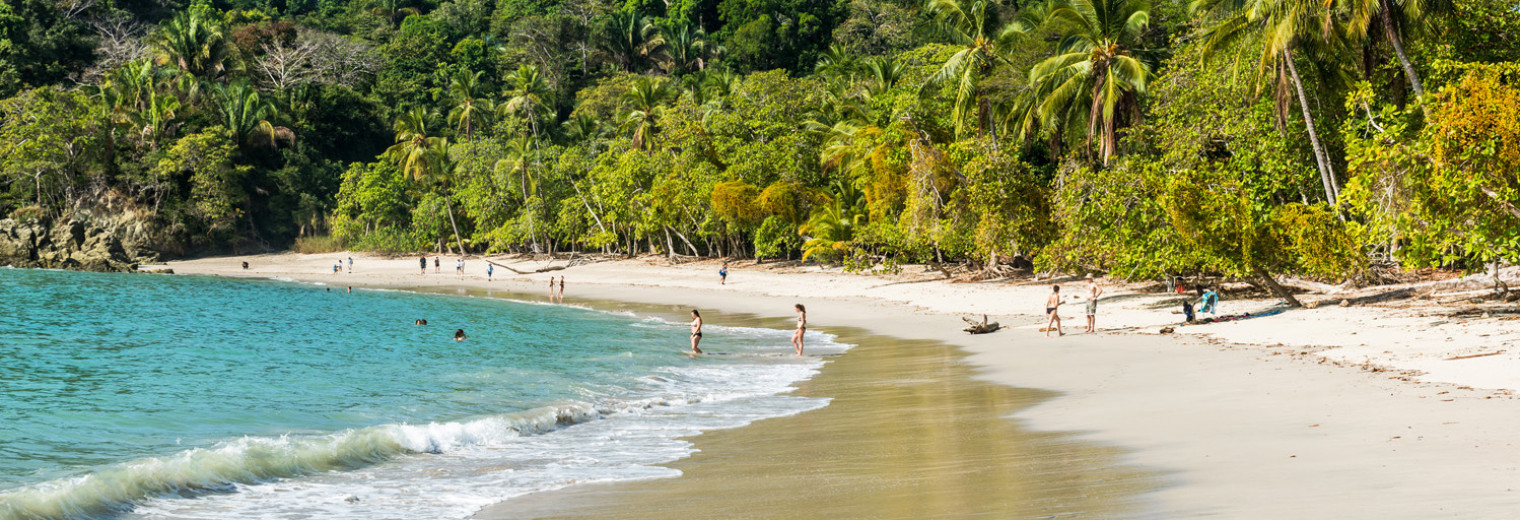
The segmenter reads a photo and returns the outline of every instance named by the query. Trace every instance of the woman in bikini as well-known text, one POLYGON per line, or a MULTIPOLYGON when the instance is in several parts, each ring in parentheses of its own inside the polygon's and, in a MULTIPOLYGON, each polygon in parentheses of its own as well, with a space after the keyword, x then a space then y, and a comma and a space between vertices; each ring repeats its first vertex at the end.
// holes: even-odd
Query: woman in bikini
POLYGON ((806 329, 806 310, 803 304, 798 303, 794 305, 795 310, 797 314, 797 326, 792 339, 792 344, 798 356, 803 355, 804 346, 803 341, 806 329))
POLYGON ((700 354, 704 353, 698 347, 702 337, 702 332, 701 330, 703 322, 698 311, 694 309, 690 312, 693 319, 690 325, 691 331, 691 349, 693 354, 700 354))

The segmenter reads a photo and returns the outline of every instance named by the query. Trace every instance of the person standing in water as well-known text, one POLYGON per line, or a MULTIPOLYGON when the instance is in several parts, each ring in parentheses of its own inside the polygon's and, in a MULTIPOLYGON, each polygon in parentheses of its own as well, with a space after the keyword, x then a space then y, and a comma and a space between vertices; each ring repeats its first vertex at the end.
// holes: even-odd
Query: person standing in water
POLYGON ((1061 330, 1061 325, 1058 310, 1061 301, 1059 293, 1060 289, 1059 285, 1053 285, 1053 291, 1047 300, 1046 310, 1048 317, 1047 325, 1045 329, 1045 336, 1050 337, 1049 333, 1053 329, 1058 332, 1058 335, 1065 335, 1061 330))
POLYGON ((457 329, 453 339, 456 341, 463 341, 467 339, 465 332, 461 329, 457 329))
POLYGON ((556 288, 555 277, 551 276, 548 283, 549 291, 549 297, 551 302, 555 301, 556 295, 556 288))
POLYGON ((691 350, 693 354, 701 354, 704 352, 699 349, 699 344, 702 338, 702 328, 703 322, 698 310, 694 309, 690 312, 693 319, 690 325, 691 331, 690 342, 691 340, 691 350))
POLYGON ((806 310, 803 304, 798 303, 793 306, 797 314, 797 326, 792 338, 792 344, 798 356, 803 355, 804 347, 804 339, 806 328, 806 310))
POLYGON ((565 277, 560 275, 558 284, 559 292, 559 299, 562 304, 565 291, 565 277))
POLYGON ((1096 333, 1095 320, 1098 300, 1103 292, 1103 290, 1096 282, 1092 275, 1088 274, 1086 280, 1088 283, 1086 290, 1087 291, 1086 314, 1087 324, 1086 333, 1096 333))

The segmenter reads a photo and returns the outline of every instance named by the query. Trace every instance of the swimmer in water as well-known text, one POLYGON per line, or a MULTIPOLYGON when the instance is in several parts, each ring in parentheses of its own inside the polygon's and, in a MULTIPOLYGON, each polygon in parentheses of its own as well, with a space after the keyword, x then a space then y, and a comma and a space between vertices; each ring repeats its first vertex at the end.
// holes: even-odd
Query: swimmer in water
POLYGON ((416 320, 415 325, 421 326, 423 325, 427 325, 427 321, 423 319, 420 319, 416 320))
POLYGON ((693 354, 701 354, 703 353, 698 346, 702 337, 702 328, 703 322, 698 310, 692 309, 691 314, 693 320, 690 325, 691 331, 691 349, 693 354))
POLYGON ((454 336, 454 341, 463 341, 467 339, 465 332, 461 329, 457 329, 454 336))
POLYGON ((803 304, 798 303, 793 306, 797 314, 797 326, 792 339, 792 344, 798 356, 803 355, 804 346, 803 341, 806 329, 806 310, 803 304))

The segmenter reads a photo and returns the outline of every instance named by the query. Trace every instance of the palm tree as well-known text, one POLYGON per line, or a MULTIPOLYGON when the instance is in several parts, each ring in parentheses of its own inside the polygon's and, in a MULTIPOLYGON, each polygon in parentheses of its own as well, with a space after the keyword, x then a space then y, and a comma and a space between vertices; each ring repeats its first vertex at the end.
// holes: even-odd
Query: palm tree
POLYGON ((550 102, 553 93, 535 65, 523 65, 506 77, 506 89, 502 94, 508 101, 498 106, 498 111, 504 115, 508 114, 526 118, 534 135, 538 136, 538 110, 550 102))
POLYGON ((495 169, 498 173, 505 175, 517 174, 519 191, 523 202, 523 211, 528 217, 529 230, 532 249, 536 253, 541 250, 536 236, 535 213, 532 202, 537 195, 537 178, 529 172, 536 163, 537 147, 533 141, 522 135, 506 142, 506 158, 497 161, 495 169))
POLYGON ((665 80, 641 76, 635 80, 629 91, 624 94, 623 99, 628 108, 623 117, 624 124, 633 128, 632 144, 635 149, 652 150, 652 136, 658 132, 657 120, 658 116, 656 110, 668 99, 672 96, 672 91, 665 80))
POLYGON ((1424 99, 1423 84, 1406 53, 1403 44, 1406 34, 1410 32, 1421 32, 1426 29, 1431 18, 1447 15, 1455 9, 1450 0, 1350 0, 1351 6, 1347 9, 1355 19, 1348 25, 1350 36, 1355 39, 1364 39, 1380 29, 1394 51, 1417 100, 1424 99))
POLYGON ((399 25, 407 16, 417 15, 421 12, 416 8, 408 6, 409 0, 376 0, 375 4, 370 11, 373 15, 384 17, 392 27, 399 27, 399 25))
POLYGON ((1135 54, 1149 21, 1148 9, 1143 0, 1065 0, 1062 4, 1050 10, 1042 25, 1061 34, 1057 54, 1032 67, 1029 74, 1030 87, 1024 92, 1033 98, 1022 108, 1036 111, 1033 117, 1026 116, 1023 130, 1028 130, 1031 122, 1035 120, 1057 125, 1056 120, 1075 115, 1086 115, 1088 151, 1094 136, 1100 137, 1100 158, 1106 166, 1117 148, 1117 127, 1125 112, 1138 115, 1139 97, 1144 93, 1151 68, 1135 54))
POLYGON ((688 24, 683 24, 673 31, 667 41, 662 53, 664 58, 662 65, 666 72, 670 74, 683 74, 695 71, 701 71, 706 69, 711 44, 707 41, 705 32, 699 27, 694 27, 688 24))
POLYGON ((449 143, 447 139, 433 134, 431 124, 438 116, 437 111, 414 106, 410 111, 403 113, 394 124, 395 143, 384 152, 384 156, 395 163, 406 177, 415 181, 434 180, 444 186, 443 195, 455 238, 461 253, 465 251, 452 208, 448 187, 453 173, 453 164, 449 157, 449 143))
POLYGON ((455 127, 457 132, 462 133, 466 140, 473 138, 473 130, 476 123, 485 121, 494 108, 491 99, 480 97, 484 88, 480 79, 484 73, 461 70, 453 75, 447 91, 447 96, 451 107, 448 117, 448 122, 455 127))
POLYGON ((834 75, 838 76, 847 75, 855 69, 856 61, 852 53, 842 45, 832 44, 818 58, 814 67, 814 73, 821 75, 834 75))
POLYGON ((214 80, 219 79, 235 67, 236 51, 219 22, 195 10, 182 12, 165 24, 151 37, 149 42, 158 63, 175 67, 200 78, 214 80))
POLYGON ((288 128, 274 126, 268 120, 275 115, 276 110, 272 102, 264 98, 246 78, 242 78, 227 85, 216 84, 212 89, 212 98, 223 125, 231 131, 239 146, 275 146, 277 139, 294 139, 288 128))
POLYGON ((601 122, 594 116, 582 113, 574 116, 566 120, 562 125, 564 129, 564 134, 573 141, 589 141, 599 136, 601 132, 601 122))
POLYGON ((622 70, 632 72, 640 70, 651 57, 660 54, 666 44, 660 29, 637 12, 631 11, 620 11, 609 14, 601 29, 597 44, 598 47, 608 53, 622 70))
POLYGON ((854 230, 866 224, 867 216, 860 203, 862 198, 860 192, 847 182, 838 182, 833 190, 830 203, 814 211, 807 222, 799 227, 799 232, 809 238, 803 245, 803 260, 816 256, 832 256, 837 253, 841 253, 853 238, 854 230))
POLYGON ((990 107, 980 92, 980 80, 999 61, 1007 62, 1004 56, 1029 29, 1016 22, 999 26, 995 5, 985 0, 970 0, 969 6, 960 0, 929 0, 925 10, 936 18, 943 33, 954 43, 962 48, 948 59, 935 74, 931 75, 920 89, 921 95, 950 82, 954 82, 956 94, 952 115, 955 121, 957 136, 961 135, 965 119, 974 104, 977 108, 978 135, 988 131, 990 107))
MULTIPOLYGON (((1205 57, 1234 53, 1235 45, 1258 48, 1259 62, 1255 91, 1259 92, 1268 81, 1277 85, 1292 84, 1311 143, 1326 199, 1333 207, 1337 203, 1339 187, 1328 152, 1318 136, 1301 78, 1294 62, 1295 52, 1302 46, 1328 43, 1329 9, 1323 0, 1193 0, 1190 9, 1195 13, 1207 13, 1217 21, 1202 31, 1205 57)), ((1283 88, 1277 88, 1279 117, 1287 105, 1283 88)))
POLYGON ((864 65, 868 74, 867 92, 874 96, 878 96, 893 88, 905 72, 905 66, 889 57, 877 57, 864 60, 864 65))

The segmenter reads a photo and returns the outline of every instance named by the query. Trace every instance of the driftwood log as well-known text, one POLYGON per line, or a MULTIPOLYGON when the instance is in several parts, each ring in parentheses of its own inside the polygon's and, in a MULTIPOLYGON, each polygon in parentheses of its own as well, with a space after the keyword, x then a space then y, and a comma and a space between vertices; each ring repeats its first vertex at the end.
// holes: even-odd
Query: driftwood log
POLYGON ((1000 325, 997 321, 989 322, 988 317, 984 314, 983 319, 980 323, 970 318, 962 317, 963 320, 971 326, 964 329, 962 329, 971 334, 982 334, 994 332, 1000 329, 1000 325))
POLYGON ((539 273, 562 270, 566 268, 565 266, 549 266, 530 271, 521 271, 506 265, 494 262, 489 260, 484 260, 488 263, 508 270, 520 275, 539 273))

